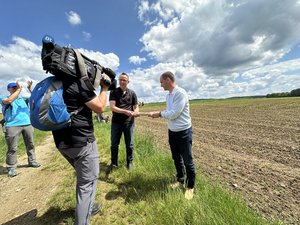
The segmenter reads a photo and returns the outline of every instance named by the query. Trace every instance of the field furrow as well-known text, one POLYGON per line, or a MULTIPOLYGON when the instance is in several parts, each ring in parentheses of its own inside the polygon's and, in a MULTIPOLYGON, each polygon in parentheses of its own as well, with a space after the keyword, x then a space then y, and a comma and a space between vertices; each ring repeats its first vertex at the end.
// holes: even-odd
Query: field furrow
MULTIPOLYGON (((214 181, 218 181, 223 185, 233 191, 242 195, 251 207, 259 211, 269 218, 276 216, 282 219, 289 224, 300 224, 300 218, 300 115, 300 98, 288 98, 284 99, 253 99, 213 101, 191 101, 191 113, 193 125, 193 152, 195 161, 199 169, 198 173, 204 173, 214 181)), ((164 150, 169 151, 167 132, 167 121, 163 119, 154 119, 147 117, 141 117, 136 120, 137 129, 152 134, 157 142, 164 150)), ((164 110, 161 106, 158 110, 164 110)), ((146 106, 144 111, 148 111, 146 106)))

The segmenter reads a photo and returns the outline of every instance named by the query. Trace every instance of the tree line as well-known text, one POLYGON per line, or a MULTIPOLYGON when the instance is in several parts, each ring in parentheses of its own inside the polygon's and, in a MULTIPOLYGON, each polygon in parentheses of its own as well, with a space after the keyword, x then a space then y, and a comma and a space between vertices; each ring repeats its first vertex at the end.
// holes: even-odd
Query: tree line
POLYGON ((297 89, 295 89, 290 92, 288 92, 275 93, 267 94, 266 96, 267 98, 282 97, 293 97, 300 96, 300 88, 297 89))

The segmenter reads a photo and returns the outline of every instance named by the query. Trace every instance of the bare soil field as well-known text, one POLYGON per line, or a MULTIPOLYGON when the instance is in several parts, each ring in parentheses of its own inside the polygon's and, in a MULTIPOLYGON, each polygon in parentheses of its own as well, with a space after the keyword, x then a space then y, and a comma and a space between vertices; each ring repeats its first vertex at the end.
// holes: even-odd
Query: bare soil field
MULTIPOLYGON (((227 188, 243 196, 250 207, 258 211, 267 218, 277 217, 289 224, 300 224, 300 98, 284 98, 280 99, 237 99, 213 101, 192 101, 190 106, 193 126, 193 154, 199 173, 203 173, 213 181, 217 181, 227 188)), ((157 142, 164 150, 169 151, 167 132, 167 121, 163 119, 154 119, 144 116, 136 119, 136 129, 153 134, 157 142)), ((163 110, 165 106, 146 106, 145 108, 141 107, 141 111, 150 111, 163 110)))

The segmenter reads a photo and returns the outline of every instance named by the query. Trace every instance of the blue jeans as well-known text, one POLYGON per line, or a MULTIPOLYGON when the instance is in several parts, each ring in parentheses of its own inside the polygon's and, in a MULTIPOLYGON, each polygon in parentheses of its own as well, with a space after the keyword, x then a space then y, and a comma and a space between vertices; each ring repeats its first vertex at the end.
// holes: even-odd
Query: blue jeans
POLYGON ((114 165, 118 166, 118 155, 119 145, 122 134, 123 132, 126 148, 126 157, 127 165, 133 161, 133 135, 134 123, 124 124, 120 124, 112 122, 111 129, 111 163, 114 165))
POLYGON ((182 183, 186 183, 188 188, 194 188, 195 182, 195 169, 193 161, 192 152, 192 128, 190 128, 185 130, 177 132, 172 132, 174 131, 169 130, 169 142, 173 159, 177 174, 177 181, 182 183), (185 173, 186 175, 186 181, 185 178, 185 173))

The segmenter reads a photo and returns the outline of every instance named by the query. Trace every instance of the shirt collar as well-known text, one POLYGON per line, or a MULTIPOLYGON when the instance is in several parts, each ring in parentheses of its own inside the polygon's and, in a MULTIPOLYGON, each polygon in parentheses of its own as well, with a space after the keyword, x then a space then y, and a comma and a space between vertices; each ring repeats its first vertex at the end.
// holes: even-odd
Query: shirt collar
POLYGON ((169 92, 170 97, 171 96, 174 96, 178 90, 177 86, 178 88, 177 84, 174 89, 173 89, 171 93, 169 92))

